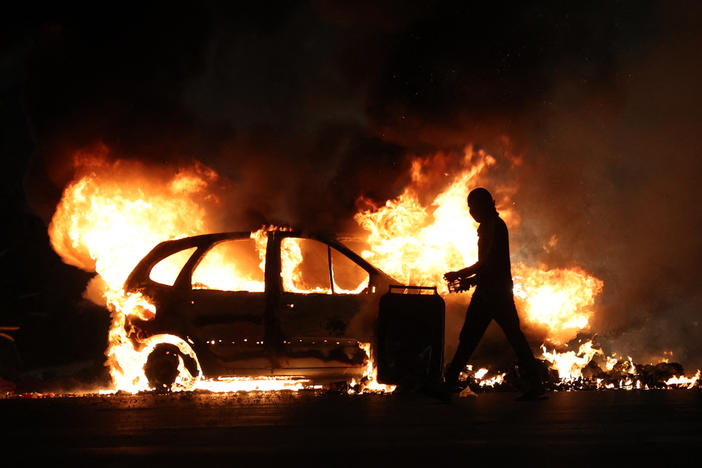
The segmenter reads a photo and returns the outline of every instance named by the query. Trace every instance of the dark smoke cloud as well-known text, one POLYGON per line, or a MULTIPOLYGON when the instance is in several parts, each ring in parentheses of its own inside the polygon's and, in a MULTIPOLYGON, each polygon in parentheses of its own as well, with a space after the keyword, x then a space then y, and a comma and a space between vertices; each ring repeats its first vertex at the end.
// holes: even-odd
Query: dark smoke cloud
MULTIPOLYGON (((663 41, 653 44, 643 53, 633 56, 620 54, 615 99, 611 90, 579 95, 568 82, 553 90, 554 101, 564 108, 575 100, 572 110, 543 116, 544 126, 532 142, 533 166, 547 176, 545 188, 558 196, 552 205, 558 216, 550 217, 550 227, 565 221, 571 228, 564 231, 563 245, 573 261, 581 262, 605 280, 604 310, 596 324, 597 328, 613 335, 640 336, 639 347, 653 349, 668 348, 700 365, 699 325, 700 305, 699 286, 702 282, 699 266, 702 253, 699 176, 702 166, 699 157, 701 92, 698 85, 702 66, 697 50, 702 42, 702 36, 689 28, 701 18, 698 11, 689 18, 673 15, 663 41)), ((522 193, 527 201, 526 209, 540 209, 533 185, 529 193, 522 193)))
POLYGON ((36 138, 35 158, 24 185, 30 205, 47 221, 70 174, 70 153, 103 140, 116 154, 162 164, 200 159, 233 182, 230 223, 290 222, 333 231, 346 227, 360 194, 382 201, 397 194, 407 181, 408 156, 444 152, 459 157, 464 144, 477 143, 498 158, 494 187, 514 182, 520 188, 512 197, 523 222, 512 238, 525 260, 557 266, 580 265, 606 282, 601 309, 593 328, 622 348, 673 351, 689 365, 702 366, 702 350, 697 340, 701 300, 699 187, 702 83, 700 8, 691 3, 647 2, 522 2, 436 2, 407 6, 405 2, 361 5, 322 1, 262 7, 205 3, 199 7, 149 6, 100 14, 97 10, 47 11, 8 25, 3 55, 15 78, 3 88, 20 97, 36 138), (555 234, 559 242, 549 253, 540 247, 555 234), (522 164, 514 167, 506 152, 521 156, 522 164))

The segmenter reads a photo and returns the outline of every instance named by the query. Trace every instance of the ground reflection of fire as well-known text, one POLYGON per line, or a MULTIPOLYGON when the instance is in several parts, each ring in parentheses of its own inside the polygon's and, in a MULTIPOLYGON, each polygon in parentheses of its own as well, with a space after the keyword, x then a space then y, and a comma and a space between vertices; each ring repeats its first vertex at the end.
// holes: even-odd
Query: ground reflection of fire
MULTIPOLYGON (((134 266, 150 249, 161 241, 217 231, 216 213, 222 208, 218 192, 219 176, 212 170, 198 163, 176 171, 147 171, 139 164, 109 160, 109 149, 102 146, 89 153, 81 153, 76 156, 77 177, 65 190, 49 229, 52 245, 67 263, 98 273, 86 292, 94 300, 101 296, 112 314, 107 361, 113 383, 112 390, 141 391, 149 388, 143 369, 147 354, 160 342, 177 346, 186 355, 193 354, 187 342, 171 335, 159 335, 135 344, 127 335, 124 326, 129 316, 147 320, 159 313, 146 297, 123 291, 124 282, 134 266)), ((412 164, 412 181, 400 196, 381 205, 362 199, 355 220, 366 233, 363 257, 405 284, 436 284, 442 294, 448 293, 442 278, 443 273, 473 263, 477 255, 477 232, 464 204, 470 188, 486 184, 488 169, 497 163, 489 154, 468 147, 461 168, 428 205, 420 202, 420 189, 426 182, 425 161, 418 159, 412 164)), ((515 297, 522 318, 533 325, 543 328, 550 343, 560 346, 587 329, 604 282, 580 268, 550 269, 543 265, 533 266, 515 260, 513 267, 515 297)), ((620 377, 618 384, 603 376, 591 376, 597 388, 642 388, 648 385, 637 380, 633 362, 606 355, 589 340, 576 351, 542 348, 542 357, 564 383, 583 381, 583 370, 599 355, 606 360, 605 370, 611 372, 617 367, 620 377)), ((296 390, 309 387, 309 382, 300 379, 275 377, 206 380, 187 371, 181 359, 179 377, 172 390, 204 389, 212 391, 263 390, 296 390)), ((296 276, 301 261, 300 248, 293 242, 284 247, 282 262, 283 281, 292 291, 302 291, 296 276)), ((394 388, 377 383, 369 343, 360 343, 368 357, 363 382, 351 382, 351 392, 386 392, 394 388)), ((505 384, 507 373, 468 370, 465 376, 480 387, 494 387, 505 384)), ((210 270, 195 287, 216 286, 219 268, 225 268, 226 258, 209 266, 210 270)), ((519 218, 506 199, 498 200, 498 209, 510 228, 518 226, 519 218)), ((254 233, 262 271, 265 265, 266 227, 254 233)), ((693 377, 671 376, 665 384, 689 387, 697 385, 699 372, 693 377)), ((263 283, 241 274, 239 285, 240 290, 263 291, 263 283)), ((179 270, 178 259, 174 257, 172 266, 167 262, 154 274, 169 277, 179 270)), ((366 286, 362 284, 346 292, 360 291, 366 286)))

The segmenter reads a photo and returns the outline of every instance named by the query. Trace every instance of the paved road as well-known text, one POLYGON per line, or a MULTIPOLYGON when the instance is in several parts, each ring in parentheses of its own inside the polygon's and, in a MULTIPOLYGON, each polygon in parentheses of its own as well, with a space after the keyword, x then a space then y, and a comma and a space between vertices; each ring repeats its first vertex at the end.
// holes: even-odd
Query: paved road
POLYGON ((552 393, 547 401, 516 402, 512 393, 490 393, 448 404, 417 395, 392 396, 372 395, 351 396, 316 392, 228 394, 126 395, 39 399, 0 399, 0 412, 4 424, 3 454, 21 462, 38 457, 71 461, 74 466, 188 466, 259 466, 265 461, 321 466, 426 466, 450 460, 449 465, 463 466, 492 460, 498 466, 511 461, 528 466, 598 466, 624 462, 624 466, 645 462, 670 463, 675 461, 698 467, 702 442, 702 395, 700 391, 621 391, 552 393))

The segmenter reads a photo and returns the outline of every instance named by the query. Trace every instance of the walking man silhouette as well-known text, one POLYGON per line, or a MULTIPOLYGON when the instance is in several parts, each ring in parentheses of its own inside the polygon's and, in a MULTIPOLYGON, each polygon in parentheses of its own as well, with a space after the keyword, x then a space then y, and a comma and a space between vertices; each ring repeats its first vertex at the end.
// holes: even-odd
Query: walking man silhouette
POLYGON ((462 329, 458 348, 445 373, 445 381, 449 389, 457 390, 459 372, 464 368, 493 318, 503 330, 507 339, 517 355, 520 372, 526 377, 527 390, 519 399, 538 399, 545 391, 538 372, 538 364, 521 329, 512 291, 512 281, 508 234, 508 229, 496 210, 494 201, 489 191, 483 188, 476 188, 469 193, 467 201, 471 216, 480 224, 478 230, 478 262, 459 271, 447 272, 443 277, 450 283, 462 282, 462 288, 467 290, 472 284, 476 287, 466 314, 465 322, 462 329))

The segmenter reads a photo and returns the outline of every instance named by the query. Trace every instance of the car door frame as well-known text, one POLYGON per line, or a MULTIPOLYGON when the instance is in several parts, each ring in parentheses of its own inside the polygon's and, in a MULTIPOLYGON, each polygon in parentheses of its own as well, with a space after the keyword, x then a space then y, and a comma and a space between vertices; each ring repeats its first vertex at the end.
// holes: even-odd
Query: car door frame
MULTIPOLYGON (((278 230, 269 232, 266 265, 266 291, 267 297, 266 320, 268 336, 266 340, 272 340, 271 347, 276 355, 282 355, 285 336, 280 324, 279 315, 283 306, 282 300, 284 291, 281 273, 282 263, 281 259, 282 241, 286 238, 298 238, 315 240, 335 249, 368 273, 369 277, 367 294, 372 295, 368 302, 379 302, 381 293, 390 284, 397 283, 393 279, 378 270, 349 248, 337 241, 325 236, 298 230, 278 230)), ((375 341, 374 335, 371 341, 375 341)), ((330 281, 332 280, 330 271, 330 281)))

